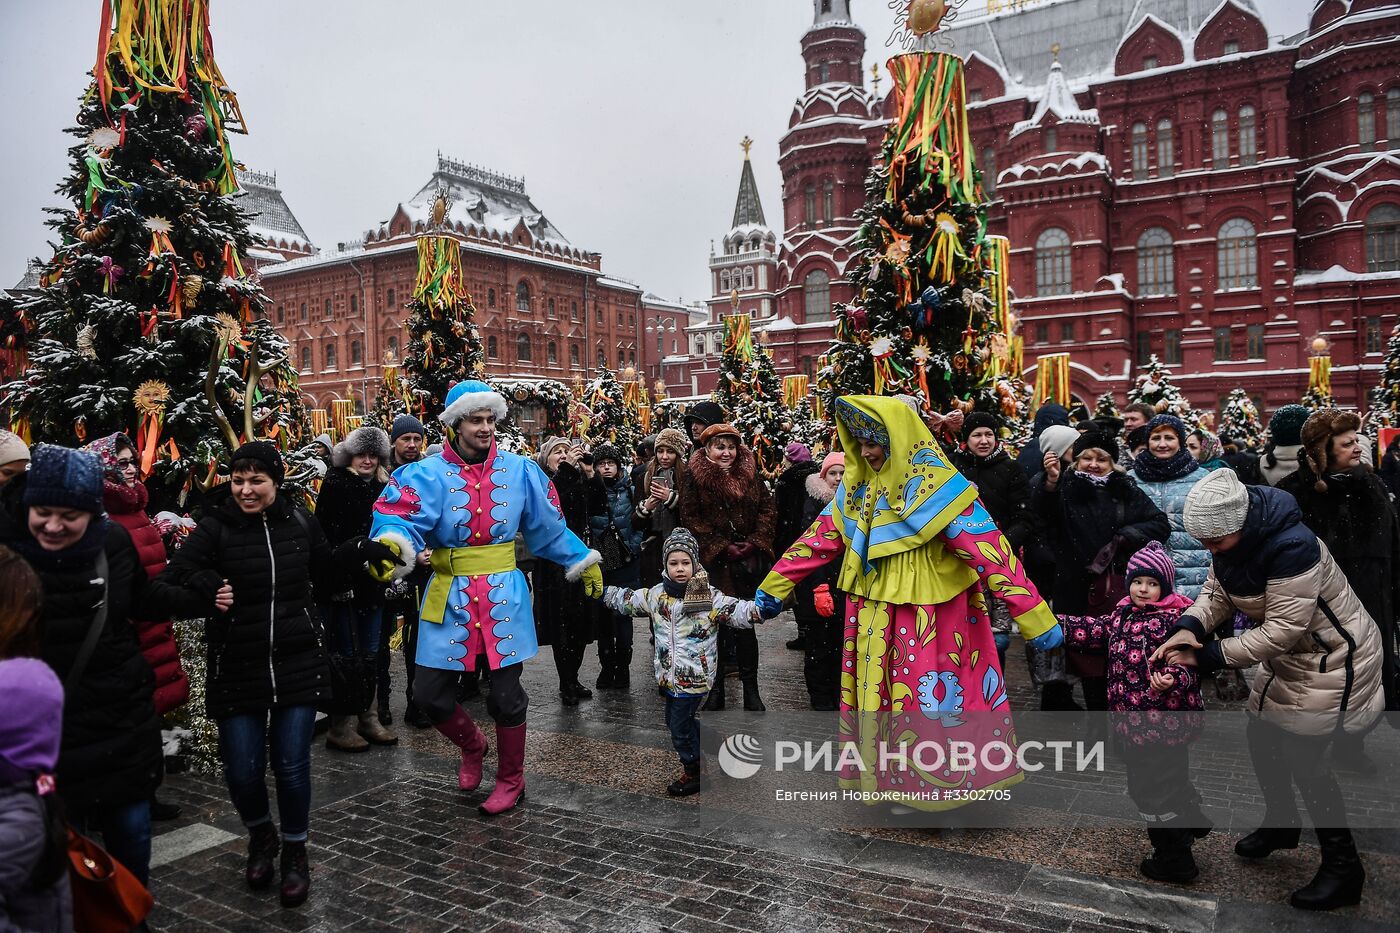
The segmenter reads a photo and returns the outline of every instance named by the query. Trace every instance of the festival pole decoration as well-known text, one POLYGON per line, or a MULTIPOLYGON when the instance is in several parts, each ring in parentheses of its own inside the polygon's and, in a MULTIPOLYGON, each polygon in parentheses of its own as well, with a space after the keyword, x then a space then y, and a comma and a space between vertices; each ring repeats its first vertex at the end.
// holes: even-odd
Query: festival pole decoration
POLYGON ((809 388, 809 378, 804 374, 794 374, 783 377, 783 402, 786 407, 796 410, 808 394, 809 388))
POLYGON ((1040 357, 1038 361, 1035 395, 1035 408, 1050 401, 1068 408, 1071 402, 1070 361, 1070 353, 1059 353, 1040 357))

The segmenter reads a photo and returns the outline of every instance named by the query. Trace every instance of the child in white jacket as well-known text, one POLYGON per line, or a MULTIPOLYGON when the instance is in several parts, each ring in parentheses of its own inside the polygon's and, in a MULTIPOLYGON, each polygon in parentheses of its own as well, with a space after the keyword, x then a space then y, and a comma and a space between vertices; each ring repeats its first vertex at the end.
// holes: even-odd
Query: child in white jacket
POLYGON ((604 604, 619 614, 650 618, 654 639, 654 671, 666 701, 667 724, 684 772, 666 788, 670 796, 688 796, 700 790, 701 753, 699 725, 695 715, 715 682, 718 665, 717 631, 720 624, 749 629, 761 618, 753 602, 731 598, 710 586, 700 562, 698 542, 687 528, 677 527, 663 543, 664 574, 662 582, 646 590, 607 586, 604 595, 604 604))

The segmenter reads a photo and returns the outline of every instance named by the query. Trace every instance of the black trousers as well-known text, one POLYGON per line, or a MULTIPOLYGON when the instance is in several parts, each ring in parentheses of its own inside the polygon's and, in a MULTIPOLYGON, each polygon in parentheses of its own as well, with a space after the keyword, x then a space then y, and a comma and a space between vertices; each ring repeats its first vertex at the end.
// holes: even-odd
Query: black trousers
POLYGON ((817 616, 805 617, 799 620, 799 625, 804 634, 804 678, 812 705, 839 703, 842 648, 844 629, 844 618, 840 608, 844 600, 839 600, 834 615, 828 618, 817 616))
POLYGON ((756 682, 757 677, 759 652, 756 632, 752 629, 735 629, 729 626, 721 626, 718 635, 720 678, 724 677, 728 652, 733 649, 737 657, 737 667, 743 680, 756 682))
POLYGON ((1190 779, 1190 744, 1172 745, 1159 744, 1143 745, 1124 743, 1121 751, 1127 770, 1127 792, 1150 827, 1194 826, 1193 818, 1199 815, 1199 796, 1190 779))
POLYGON ((1291 733, 1275 723, 1252 716, 1247 724, 1246 735, 1250 755, 1265 804, 1264 827, 1292 827, 1300 825, 1294 788, 1299 792, 1315 827, 1341 829, 1347 826, 1345 803, 1325 753, 1333 735, 1307 736, 1291 733))
POLYGON ((578 683, 578 675, 582 662, 585 646, 581 645, 577 646, 557 643, 551 646, 561 691, 571 688, 578 683))
MULTIPOLYGON (((458 706, 458 688, 464 672, 415 665, 414 702, 434 725, 450 719, 458 706)), ((489 692, 486 702, 487 711, 498 726, 507 727, 517 726, 525 723, 528 706, 528 695, 520 682, 523 664, 513 664, 490 671, 489 692)), ((478 667, 485 667, 486 661, 484 656, 478 658, 478 667)))

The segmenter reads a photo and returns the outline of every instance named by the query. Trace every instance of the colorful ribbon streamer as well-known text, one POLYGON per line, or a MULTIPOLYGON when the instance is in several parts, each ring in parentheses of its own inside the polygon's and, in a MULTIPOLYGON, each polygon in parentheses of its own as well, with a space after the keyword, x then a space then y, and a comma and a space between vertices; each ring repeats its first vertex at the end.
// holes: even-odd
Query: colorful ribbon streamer
POLYGON ((442 311, 454 309, 468 298, 464 285, 460 251, 458 241, 449 236, 431 235, 419 237, 417 242, 418 266, 413 298, 431 308, 434 318, 439 318, 442 311))
POLYGON ((733 356, 743 363, 751 362, 754 352, 752 333, 752 321, 750 315, 735 313, 724 317, 724 354, 733 356))
POLYGON ((894 94, 897 110, 892 128, 893 142, 887 200, 894 203, 906 172, 912 166, 920 178, 919 187, 928 189, 935 179, 944 187, 946 196, 968 204, 982 201, 974 170, 973 146, 967 121, 962 60, 956 56, 944 53, 917 52, 894 56, 887 64, 894 82, 894 94))
POLYGON ((1331 396, 1330 374, 1332 363, 1330 355, 1322 355, 1310 358, 1310 370, 1308 391, 1320 393, 1325 396, 1331 396))
POLYGON ((783 382, 783 401, 785 406, 790 409, 797 409, 808 394, 809 388, 809 377, 804 374, 785 375, 783 382))
POLYGON ((1036 407, 1051 401, 1066 407, 1071 404, 1070 357, 1069 352, 1039 357, 1034 402, 1036 407))

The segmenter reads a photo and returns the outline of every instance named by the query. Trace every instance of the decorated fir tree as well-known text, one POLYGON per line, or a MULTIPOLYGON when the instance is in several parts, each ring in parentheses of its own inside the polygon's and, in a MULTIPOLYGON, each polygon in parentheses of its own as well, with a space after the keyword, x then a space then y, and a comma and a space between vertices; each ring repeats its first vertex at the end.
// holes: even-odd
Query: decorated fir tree
POLYGON ((1200 421, 1189 401, 1174 384, 1164 364, 1153 354, 1143 371, 1138 375, 1134 387, 1128 391, 1127 399, 1129 404, 1141 402, 1150 405, 1159 413, 1169 413, 1181 418, 1191 427, 1200 421))
POLYGON ((1113 391, 1109 391, 1100 395, 1097 399, 1091 417, 1095 419, 1102 418, 1118 418, 1122 416, 1116 404, 1113 391))
POLYGON ((749 447, 753 450, 764 473, 773 477, 781 466, 784 448, 793 438, 798 414, 785 398, 783 382, 775 371, 770 353, 752 337, 751 318, 746 314, 732 314, 725 318, 724 341, 719 377, 714 394, 715 400, 727 411, 749 447))
POLYGON ((584 436, 594 445, 606 443, 616 445, 626 456, 633 452, 641 438, 636 402, 629 400, 628 395, 639 388, 635 383, 625 384, 618 380, 612 370, 603 365, 595 377, 585 385, 583 400, 590 414, 584 436))
POLYGON ((1244 389, 1236 388, 1231 392, 1221 413, 1220 424, 1222 433, 1235 439, 1242 447, 1251 450, 1259 450, 1262 446, 1262 437, 1264 430, 1259 411, 1244 389))
POLYGON ((1368 392, 1369 409, 1363 427, 1371 437, 1379 437, 1379 428, 1400 426, 1400 323, 1392 331, 1380 376, 1380 382, 1368 392))
POLYGON ((287 344, 262 318, 263 296, 255 278, 246 272, 242 259, 251 242, 247 215, 237 206, 238 183, 227 133, 244 131, 237 101, 214 61, 207 4, 179 4, 166 0, 129 0, 105 7, 93 82, 84 96, 71 134, 81 141, 70 149, 70 171, 57 188, 72 204, 49 212, 57 241, 36 295, 8 317, 6 334, 22 324, 28 331, 28 367, 23 377, 6 384, 0 404, 38 440, 73 445, 119 430, 137 442, 141 471, 157 507, 179 505, 191 489, 207 487, 234 446, 251 437, 274 438, 290 449, 300 444, 304 425, 295 372, 287 361, 287 344))
MULTIPOLYGON (((822 402, 828 413, 835 398, 847 393, 910 394, 921 398, 927 413, 978 408, 998 414, 1001 409, 992 383, 1009 370, 1008 244, 1005 238, 989 236, 981 180, 968 130, 962 61, 950 54, 919 52, 895 56, 889 63, 898 110, 884 141, 881 160, 867 177, 865 206, 859 213, 858 252, 847 273, 856 290, 856 300, 837 309, 836 336, 821 374, 822 402)), ((920 25, 936 29, 936 16, 920 25)))
MULTIPOLYGON (((448 390, 462 379, 484 379, 484 353, 475 320, 475 309, 463 280, 460 243, 453 237, 437 231, 419 237, 417 243, 418 265, 414 291, 408 305, 407 327, 409 339, 403 367, 407 383, 407 398, 415 415, 427 426, 442 411, 448 390)), ((434 201, 432 212, 433 227, 438 230, 445 221, 449 204, 444 195, 434 201)))

